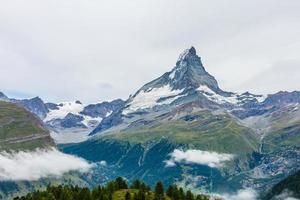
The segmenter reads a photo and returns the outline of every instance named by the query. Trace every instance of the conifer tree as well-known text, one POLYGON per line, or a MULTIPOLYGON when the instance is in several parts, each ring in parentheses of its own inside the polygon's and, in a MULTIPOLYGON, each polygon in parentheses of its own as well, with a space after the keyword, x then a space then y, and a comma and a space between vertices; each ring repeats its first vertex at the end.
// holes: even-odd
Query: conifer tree
POLYGON ((131 200, 131 196, 129 192, 126 192, 125 196, 125 200, 131 200))
POLYGON ((155 200, 164 200, 164 190, 163 185, 161 181, 158 181, 155 187, 155 200))

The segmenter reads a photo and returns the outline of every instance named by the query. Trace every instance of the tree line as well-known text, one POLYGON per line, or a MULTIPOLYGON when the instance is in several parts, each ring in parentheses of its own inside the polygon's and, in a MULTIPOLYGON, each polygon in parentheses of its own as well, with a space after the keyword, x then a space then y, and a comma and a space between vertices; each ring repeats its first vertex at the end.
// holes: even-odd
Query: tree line
POLYGON ((153 190, 147 185, 143 182, 139 180, 134 180, 130 186, 128 184, 123 178, 119 177, 114 180, 109 182, 103 186, 98 186, 92 189, 84 187, 75 186, 69 185, 49 186, 43 191, 38 190, 21 197, 15 197, 14 200, 209 200, 209 196, 200 194, 193 194, 190 190, 186 191, 181 187, 174 185, 169 186, 166 191, 162 183, 163 182, 158 181, 155 186, 153 190))

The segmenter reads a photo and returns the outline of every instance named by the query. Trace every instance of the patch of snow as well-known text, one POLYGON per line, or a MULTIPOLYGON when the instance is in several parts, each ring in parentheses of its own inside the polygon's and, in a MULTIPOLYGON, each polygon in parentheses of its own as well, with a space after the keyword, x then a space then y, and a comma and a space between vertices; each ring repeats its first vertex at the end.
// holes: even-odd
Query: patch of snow
POLYGON ((190 49, 187 49, 185 50, 180 54, 178 59, 177 62, 183 60, 186 56, 187 54, 188 56, 189 50, 190 49))
POLYGON ((113 111, 110 111, 106 113, 106 117, 107 117, 112 114, 113 111))
POLYGON ((137 111, 137 110, 142 109, 151 108, 157 105, 162 105, 170 103, 176 99, 175 96, 181 93, 185 89, 177 90, 172 90, 172 89, 169 84, 159 88, 151 88, 150 90, 146 91, 140 91, 132 100, 128 105, 128 106, 129 107, 124 110, 123 109, 123 114, 126 114, 137 111), (157 102, 158 100, 162 98, 170 97, 174 95, 174 98, 166 99, 167 100, 161 102, 157 102))
POLYGON ((233 96, 227 97, 220 95, 216 93, 207 86, 205 85, 201 85, 196 89, 204 94, 207 98, 220 104, 225 103, 237 104, 239 102, 237 98, 237 96, 235 93, 233 96))
POLYGON ((299 108, 299 103, 296 103, 294 109, 293 107, 293 111, 297 111, 299 108))
POLYGON ((75 102, 63 102, 61 106, 59 104, 59 109, 55 110, 50 110, 50 112, 49 112, 44 120, 45 122, 49 121, 53 119, 63 119, 66 115, 70 113, 74 114, 79 115, 79 112, 81 112, 85 106, 83 104, 79 104, 75 102))
POLYGON ((201 85, 196 89, 201 92, 210 100, 220 104, 226 103, 237 104, 241 104, 242 102, 243 101, 239 100, 241 98, 245 100, 245 99, 252 100, 256 99, 259 103, 263 102, 267 97, 267 95, 255 95, 251 94, 247 95, 244 94, 240 95, 236 93, 235 93, 228 97, 223 96, 216 93, 207 86, 205 85, 201 85))
POLYGON ((255 97, 259 103, 261 103, 265 101, 267 97, 267 95, 261 95, 257 97, 255 97))
POLYGON ((102 120, 102 118, 101 117, 97 117, 95 118, 85 115, 80 115, 83 116, 84 120, 82 122, 85 126, 89 127, 90 126, 89 123, 91 121, 96 121, 98 125, 102 120))
MULTIPOLYGON (((100 117, 96 117, 94 118, 87 115, 80 114, 81 110, 82 112, 83 110, 86 105, 80 104, 79 104, 74 101, 75 102, 64 102, 59 104, 58 107, 60 109, 54 110, 50 110, 46 117, 46 118, 42 121, 47 122, 54 119, 62 119, 67 116, 66 115, 70 113, 81 116, 84 118, 82 122, 85 126, 90 127, 91 127, 90 123, 91 121, 95 122, 95 121, 97 122, 93 124, 99 124, 102 120, 102 118, 100 117)), ((110 115, 113 112, 111 111, 106 114, 106 117, 110 115)))
POLYGON ((177 70, 173 70, 171 74, 169 76, 170 79, 174 79, 176 71, 177 70))

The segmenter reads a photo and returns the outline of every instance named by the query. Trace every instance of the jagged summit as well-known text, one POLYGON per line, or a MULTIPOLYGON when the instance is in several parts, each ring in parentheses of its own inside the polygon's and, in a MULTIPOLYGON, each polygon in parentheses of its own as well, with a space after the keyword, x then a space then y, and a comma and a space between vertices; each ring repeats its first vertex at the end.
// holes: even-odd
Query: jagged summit
POLYGON ((193 46, 190 48, 185 50, 180 54, 178 59, 177 62, 180 61, 181 61, 189 57, 196 56, 196 50, 193 46))
POLYGON ((194 47, 190 47, 192 48, 187 49, 182 53, 181 53, 177 62, 176 61, 176 65, 169 74, 169 77, 172 83, 170 84, 176 89, 188 88, 190 87, 197 88, 204 85, 208 87, 217 93, 222 92, 219 87, 217 82, 215 78, 206 71, 202 63, 201 58, 197 55, 196 50, 194 47))
POLYGON ((195 47, 190 48, 185 50, 180 54, 179 58, 176 63, 176 64, 170 72, 166 72, 160 77, 146 84, 138 91, 132 96, 133 98, 139 94, 139 93, 149 91, 156 88, 167 88, 172 91, 178 91, 185 92, 193 90, 197 90, 200 87, 204 86, 208 88, 214 92, 223 95, 227 95, 226 92, 222 91, 219 87, 217 82, 215 78, 206 71, 202 63, 201 58, 197 55, 195 47))
POLYGON ((127 107, 122 114, 126 114, 163 105, 169 105, 178 102, 184 103, 194 101, 205 98, 207 96, 216 98, 220 96, 225 97, 232 96, 232 93, 226 92, 220 89, 215 78, 206 71, 201 61, 201 58, 197 55, 195 47, 188 48, 180 54, 175 66, 170 72, 167 72, 158 78, 146 84, 127 100, 127 107))

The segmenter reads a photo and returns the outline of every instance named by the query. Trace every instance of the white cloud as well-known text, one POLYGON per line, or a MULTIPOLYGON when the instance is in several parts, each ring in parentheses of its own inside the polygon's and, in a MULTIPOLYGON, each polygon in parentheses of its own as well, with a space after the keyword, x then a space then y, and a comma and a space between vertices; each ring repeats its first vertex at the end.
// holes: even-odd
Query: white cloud
POLYGON ((186 151, 178 150, 180 149, 175 149, 170 155, 170 159, 165 161, 166 165, 166 167, 171 167, 176 165, 176 163, 198 164, 202 165, 206 165, 210 167, 218 168, 223 166, 224 162, 232 160, 234 156, 231 154, 225 154, 221 153, 204 151, 191 149, 186 151))
POLYGON ((229 196, 229 194, 221 195, 225 200, 256 200, 258 197, 258 195, 256 191, 251 189, 242 189, 244 190, 239 190, 238 192, 234 194, 230 194, 229 196))
MULTIPOLYGON (((180 52, 192 45, 196 47, 208 71, 218 79, 222 88, 229 89, 234 89, 245 81, 262 72, 279 60, 292 59, 299 59, 300 43, 298 38, 300 30, 299 13, 300 1, 263 0, 239 1, 216 1, 194 0, 185 1, 159 0, 146 1, 142 0, 133 0, 129 1, 117 0, 86 1, 78 0, 69 1, 47 0, 42 1, 34 0, 19 1, 14 0, 0 2, 0 81, 1 89, 11 93, 20 92, 35 95, 39 95, 46 100, 55 101, 67 101, 77 99, 94 102, 100 100, 121 97, 126 98, 143 84, 172 69, 180 52)), ((271 89, 274 83, 268 83, 271 89)), ((284 69, 282 73, 288 73, 284 69)))
POLYGON ((46 150, 38 150, 31 152, 17 152, 13 153, 1 152, 0 155, 0 180, 11 180, 15 181, 20 180, 37 180, 45 177, 60 176, 67 172, 77 170, 84 172, 90 169, 93 166, 84 160, 80 158, 71 155, 65 154, 61 152, 54 148, 46 150))
POLYGON ((103 160, 98 163, 103 166, 107 166, 107 162, 103 160))
POLYGON ((298 199, 293 197, 293 192, 292 192, 288 190, 284 190, 281 194, 274 197, 273 199, 276 200, 300 200, 298 199))
MULTIPOLYGON (((258 200, 259 198, 259 197, 258 193, 254 190, 250 188, 246 189, 243 189, 238 191, 234 194, 228 194, 216 195, 219 196, 225 200, 258 200)), ((293 193, 285 190, 281 194, 274 197, 271 199, 278 200, 300 200, 291 196, 293 196, 293 193)))

